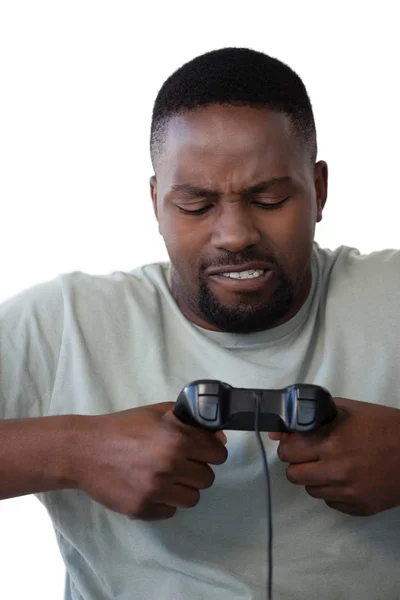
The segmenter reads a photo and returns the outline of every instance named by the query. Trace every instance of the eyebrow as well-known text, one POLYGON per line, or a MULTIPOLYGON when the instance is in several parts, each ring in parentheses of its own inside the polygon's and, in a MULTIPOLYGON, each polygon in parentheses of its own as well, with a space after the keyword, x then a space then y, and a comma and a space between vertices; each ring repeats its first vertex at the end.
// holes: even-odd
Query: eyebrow
MULTIPOLYGON (((218 190, 213 190, 186 183, 178 184, 171 186, 171 191, 177 192, 181 192, 188 196, 194 197, 213 198, 219 197, 222 193, 218 190)), ((293 180, 287 176, 285 177, 279 177, 259 182, 254 185, 244 189, 239 193, 242 195, 254 195, 266 192, 272 187, 278 184, 290 183, 293 180)))

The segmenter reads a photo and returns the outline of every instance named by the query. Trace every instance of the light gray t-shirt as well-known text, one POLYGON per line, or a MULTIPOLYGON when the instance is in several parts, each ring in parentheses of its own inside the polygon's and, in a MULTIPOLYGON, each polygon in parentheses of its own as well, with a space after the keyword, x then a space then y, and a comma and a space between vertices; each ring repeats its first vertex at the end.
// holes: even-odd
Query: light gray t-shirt
MULTIPOLYGON (((298 382, 321 384, 335 396, 400 407, 400 251, 388 250, 362 256, 355 249, 342 247, 333 252, 315 246, 313 260, 313 286, 307 301, 291 321, 268 331, 245 335, 210 332, 195 326, 182 315, 171 294, 169 282, 170 268, 167 263, 148 265, 130 272, 98 277, 75 272, 29 290, 5 302, 0 309, 0 419, 76 413, 100 414, 174 399, 189 381, 211 377, 239 387, 278 388, 298 382)), ((265 480, 258 446, 253 432, 227 432, 228 462, 215 468, 216 478, 213 487, 202 492, 198 506, 178 511, 172 519, 154 522, 132 521, 97 504, 80 491, 70 490, 38 494, 51 516, 67 571, 65 598, 69 600, 189 600, 263 600, 267 577, 265 480)), ((309 497, 303 488, 287 482, 284 464, 276 457, 277 444, 263 434, 271 471, 274 535, 274 600, 310 600, 333 599, 394 600, 400 598, 400 507, 369 517, 352 517, 328 508, 323 501, 309 497)))

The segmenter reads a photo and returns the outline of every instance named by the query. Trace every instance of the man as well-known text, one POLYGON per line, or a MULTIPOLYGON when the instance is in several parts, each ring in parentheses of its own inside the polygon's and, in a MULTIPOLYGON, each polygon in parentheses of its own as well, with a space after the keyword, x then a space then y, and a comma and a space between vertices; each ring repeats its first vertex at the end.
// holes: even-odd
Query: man
POLYGON ((171 412, 178 394, 187 383, 200 378, 217 379, 238 387, 275 388, 302 382, 323 385, 334 395, 339 414, 333 423, 309 434, 264 434, 271 474, 274 532, 274 596, 275 600, 331 598, 395 599, 400 597, 400 409, 400 251, 380 251, 364 257, 349 247, 327 252, 314 243, 315 224, 321 220, 327 193, 327 165, 316 160, 317 144, 312 109, 303 83, 289 67, 263 54, 248 49, 223 49, 200 56, 183 66, 164 83, 155 102, 151 134, 151 152, 154 168, 150 189, 155 213, 171 263, 147 265, 130 272, 97 277, 75 272, 27 291, 1 305, 0 363, 0 497, 37 493, 51 516, 67 571, 65 598, 76 600, 143 599, 264 599, 267 578, 265 484, 257 443, 252 432, 209 433, 180 423, 171 412))

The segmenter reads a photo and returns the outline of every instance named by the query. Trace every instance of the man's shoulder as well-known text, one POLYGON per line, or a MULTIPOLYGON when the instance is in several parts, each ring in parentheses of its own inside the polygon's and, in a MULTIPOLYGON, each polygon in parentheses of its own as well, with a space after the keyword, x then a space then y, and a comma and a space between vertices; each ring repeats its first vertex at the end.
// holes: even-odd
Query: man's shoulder
POLYGON ((342 246, 333 251, 316 247, 315 252, 318 263, 319 262, 323 289, 329 309, 339 314, 339 312, 358 314, 359 318, 369 318, 378 311, 383 317, 383 312, 388 316, 398 314, 400 309, 400 249, 385 249, 374 251, 370 253, 362 253, 357 248, 342 246))
POLYGON ((50 316, 62 309, 63 302, 62 299, 62 291, 59 277, 48 281, 38 283, 15 293, 4 300, 0 303, 0 321, 10 323, 13 319, 18 323, 27 318, 40 318, 41 314, 50 316))
POLYGON ((81 271, 75 271, 61 274, 51 280, 42 282, 22 290, 0 303, 0 321, 6 322, 26 320, 47 321, 54 319, 62 320, 65 310, 89 312, 102 305, 111 308, 127 302, 138 302, 150 306, 152 297, 156 298, 163 291, 168 293, 169 285, 169 263, 163 262, 145 264, 128 271, 114 271, 108 274, 92 274, 81 271))
POLYGON ((400 249, 383 249, 367 253, 363 253, 357 248, 346 246, 341 246, 334 250, 322 248, 315 244, 315 255, 321 266, 321 270, 324 278, 331 284, 347 286, 351 283, 355 284, 360 283, 369 287, 379 284, 397 287, 400 285, 400 249))
POLYGON ((163 262, 155 262, 138 266, 131 270, 114 271, 107 274, 91 274, 79 271, 64 274, 59 277, 62 292, 67 301, 73 297, 92 303, 100 302, 104 300, 116 302, 124 299, 145 298, 149 299, 163 291, 169 291, 169 263, 163 262))

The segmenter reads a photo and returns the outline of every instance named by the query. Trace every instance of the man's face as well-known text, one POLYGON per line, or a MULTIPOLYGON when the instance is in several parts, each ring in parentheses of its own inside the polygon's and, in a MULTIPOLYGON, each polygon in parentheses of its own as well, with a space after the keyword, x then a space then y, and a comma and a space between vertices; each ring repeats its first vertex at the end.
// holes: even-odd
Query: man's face
POLYGON ((169 121, 162 154, 157 163, 155 176, 151 180, 151 192, 156 216, 172 265, 173 294, 183 314, 197 325, 212 330, 245 333, 267 329, 290 319, 303 304, 309 292, 311 282, 310 263, 316 222, 321 219, 326 198, 327 172, 326 163, 320 162, 314 167, 285 115, 262 109, 219 105, 190 111, 169 121))

